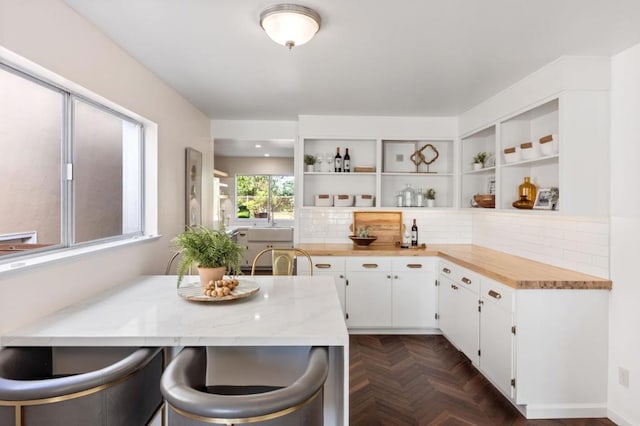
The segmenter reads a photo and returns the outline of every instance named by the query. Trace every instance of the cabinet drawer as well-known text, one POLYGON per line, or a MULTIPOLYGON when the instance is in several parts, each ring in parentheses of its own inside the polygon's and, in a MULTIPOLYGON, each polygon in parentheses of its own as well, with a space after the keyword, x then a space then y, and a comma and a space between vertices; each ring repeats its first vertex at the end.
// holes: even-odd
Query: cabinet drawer
POLYGON ((458 279, 458 266, 448 262, 440 260, 438 268, 438 274, 446 277, 456 283, 458 279))
POLYGON ((458 267, 457 276, 457 283, 461 285, 461 286, 470 290, 476 294, 480 293, 480 288, 481 276, 465 268, 458 267))
POLYGON ((391 263, 390 259, 382 257, 353 257, 346 260, 346 267, 347 271, 367 271, 371 272, 376 271, 391 271, 391 263))
MULTIPOLYGON (((344 258, 335 257, 327 256, 312 256, 312 261, 314 272, 345 272, 345 262, 344 258)), ((308 262, 304 262, 307 264, 306 268, 308 269, 308 262)))
POLYGON ((481 277, 480 275, 454 263, 441 260, 439 265, 438 272, 439 275, 445 276, 452 280, 456 285, 460 285, 460 287, 465 288, 476 294, 478 294, 480 290, 480 285, 481 277))
POLYGON ((417 257, 400 257, 392 259, 392 268, 394 272, 402 272, 406 271, 411 272, 431 272, 435 270, 435 266, 437 263, 437 258, 417 257))
POLYGON ((494 304, 506 311, 511 312, 513 311, 514 303, 514 290, 506 285, 485 277, 482 277, 480 286, 481 290, 480 296, 485 302, 494 304))

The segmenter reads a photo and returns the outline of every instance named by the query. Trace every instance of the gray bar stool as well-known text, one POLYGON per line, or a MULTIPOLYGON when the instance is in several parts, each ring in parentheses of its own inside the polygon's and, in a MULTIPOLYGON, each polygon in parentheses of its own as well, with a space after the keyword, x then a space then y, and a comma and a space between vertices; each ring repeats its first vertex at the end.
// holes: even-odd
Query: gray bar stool
MULTIPOLYGON (((134 349, 126 355, 119 355, 110 365, 90 372, 73 373, 59 377, 54 374, 54 360, 52 347, 16 347, 0 350, 0 425, 31 426, 106 425, 145 425, 163 403, 159 388, 163 367, 163 351, 159 348, 146 348, 134 349)), ((79 356, 83 356, 82 348, 76 348, 79 356)))
POLYGON ((210 424, 222 424, 229 425, 247 423, 267 426, 321 426, 323 422, 323 387, 328 374, 328 351, 326 347, 314 347, 310 348, 306 370, 292 384, 284 387, 264 386, 228 386, 222 385, 206 386, 205 381, 207 362, 206 348, 189 347, 185 349, 170 363, 162 377, 161 390, 168 404, 169 422, 170 426, 190 426, 210 424))

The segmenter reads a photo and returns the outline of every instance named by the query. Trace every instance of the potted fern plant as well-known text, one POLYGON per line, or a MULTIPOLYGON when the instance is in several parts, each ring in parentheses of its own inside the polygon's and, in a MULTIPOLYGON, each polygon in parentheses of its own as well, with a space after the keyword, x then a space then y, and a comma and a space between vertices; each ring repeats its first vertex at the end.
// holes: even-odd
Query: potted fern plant
POLYGON ((224 273, 239 274, 242 258, 243 248, 234 242, 230 236, 222 229, 214 230, 201 226, 189 228, 184 232, 176 236, 173 241, 175 245, 182 253, 182 258, 178 266, 178 286, 190 266, 195 263, 198 269, 202 286, 206 287, 209 281, 222 279, 224 273))

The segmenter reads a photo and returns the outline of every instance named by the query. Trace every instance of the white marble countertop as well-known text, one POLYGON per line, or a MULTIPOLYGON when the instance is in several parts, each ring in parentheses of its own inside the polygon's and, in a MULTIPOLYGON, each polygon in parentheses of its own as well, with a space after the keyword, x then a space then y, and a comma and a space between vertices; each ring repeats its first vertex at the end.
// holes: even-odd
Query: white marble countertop
MULTIPOLYGON (((269 346, 306 346, 311 345, 348 346, 348 334, 335 287, 332 278, 324 276, 271 277, 267 276, 242 277, 259 283, 260 292, 250 297, 229 302, 193 302, 185 300, 176 294, 176 276, 145 276, 42 318, 31 324, 8 333, 0 338, 1 346, 269 346)), ((197 281, 199 277, 185 277, 184 283, 197 281)))

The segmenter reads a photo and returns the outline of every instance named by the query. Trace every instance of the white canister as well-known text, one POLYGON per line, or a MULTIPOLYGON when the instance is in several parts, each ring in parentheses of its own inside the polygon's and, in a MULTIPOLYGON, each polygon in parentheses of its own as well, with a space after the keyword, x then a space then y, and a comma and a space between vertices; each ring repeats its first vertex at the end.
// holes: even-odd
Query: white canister
POLYGON ((539 139, 539 143, 540 151, 543 156, 549 156, 557 154, 558 150, 558 140, 557 135, 553 134, 549 135, 543 137, 539 139))

